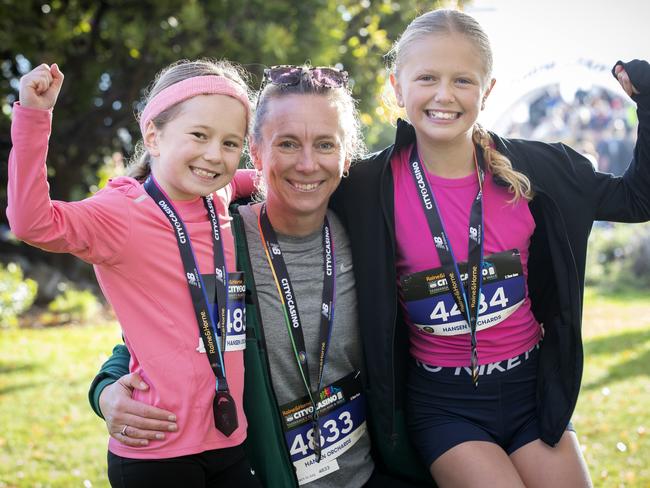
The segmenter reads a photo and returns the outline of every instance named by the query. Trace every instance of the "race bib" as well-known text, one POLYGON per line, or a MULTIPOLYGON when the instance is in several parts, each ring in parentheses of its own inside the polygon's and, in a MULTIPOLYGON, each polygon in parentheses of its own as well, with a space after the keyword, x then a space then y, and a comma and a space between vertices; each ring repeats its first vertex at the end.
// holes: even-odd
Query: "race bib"
MULTIPOLYGON (((228 305, 227 310, 226 345, 225 352, 244 350, 246 346, 245 288, 244 277, 244 273, 239 271, 228 273, 228 305)), ((215 279, 215 275, 202 275, 203 281, 205 285, 207 295, 210 299, 214 299, 215 295, 214 291, 215 279)), ((199 336, 199 345, 197 349, 200 352, 205 353, 202 340, 199 336)), ((221 342, 221 329, 217 326, 217 338, 221 342)), ((210 306, 214 308, 214 302, 210 302, 210 306)))
POLYGON ((365 412, 365 402, 361 388, 360 373, 356 371, 321 390, 317 405, 320 421, 321 460, 317 463, 314 451, 312 417, 313 408, 308 396, 285 404, 280 407, 287 446, 300 485, 314 481, 339 469, 337 458, 353 446, 366 431, 365 412))
MULTIPOLYGON (((466 334, 470 332, 466 319, 461 313, 451 293, 441 267, 400 277, 401 285, 408 313, 413 325, 423 333, 434 335, 453 335, 466 334)), ((487 329, 501 323, 520 307, 525 298, 525 281, 519 251, 515 249, 498 253, 485 257, 482 269, 482 282, 477 330, 487 329)), ((464 287, 467 282, 467 262, 461 262, 458 267, 464 287)))

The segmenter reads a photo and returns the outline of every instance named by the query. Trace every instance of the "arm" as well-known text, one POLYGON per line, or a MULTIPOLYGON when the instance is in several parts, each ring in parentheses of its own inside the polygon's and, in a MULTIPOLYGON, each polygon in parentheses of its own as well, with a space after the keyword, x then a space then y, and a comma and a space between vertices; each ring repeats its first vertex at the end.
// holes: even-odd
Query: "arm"
POLYGON ((41 65, 23 77, 20 83, 20 101, 13 106, 11 134, 13 146, 9 157, 7 197, 8 201, 7 216, 13 233, 20 239, 43 249, 54 252, 70 252, 90 262, 99 263, 105 261, 115 254, 125 244, 128 234, 128 219, 116 217, 128 215, 125 202, 116 192, 106 194, 101 198, 92 198, 79 202, 70 203, 50 200, 46 163, 53 108, 63 81, 63 75, 55 64, 50 67, 41 65), (107 228, 111 238, 106 238, 107 228))
POLYGON ((177 431, 176 416, 171 412, 136 401, 132 399, 132 393, 134 389, 144 390, 149 389, 137 373, 128 374, 128 367, 130 355, 125 345, 117 345, 113 350, 113 354, 101 367, 100 371, 91 384, 89 391, 89 401, 94 412, 105 420, 109 435, 124 444, 135 447, 148 445, 149 440, 164 439, 164 432, 177 431), (122 434, 123 428, 126 435, 122 434))
POLYGON ((609 175, 597 174, 597 178, 593 185, 584 180, 587 185, 597 189, 596 194, 600 196, 595 204, 596 212, 596 219, 629 222, 638 222, 650 219, 650 65, 646 61, 634 60, 627 63, 618 62, 614 68, 613 73, 625 91, 637 104, 637 112, 639 121, 637 142, 634 151, 634 157, 624 175, 620 178, 613 178, 609 175))
POLYGON ((256 171, 251 169, 238 169, 235 173, 235 175, 232 181, 233 191, 232 201, 243 198, 248 199, 255 193, 257 189, 255 184, 256 180, 256 171))

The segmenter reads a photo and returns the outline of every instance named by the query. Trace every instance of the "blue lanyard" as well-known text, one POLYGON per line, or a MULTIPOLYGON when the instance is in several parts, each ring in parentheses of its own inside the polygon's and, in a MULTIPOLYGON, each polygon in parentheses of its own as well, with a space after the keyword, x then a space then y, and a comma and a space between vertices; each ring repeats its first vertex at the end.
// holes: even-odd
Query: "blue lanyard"
POLYGON ((213 411, 215 419, 215 427, 228 436, 237 428, 238 424, 234 400, 230 394, 225 372, 223 357, 227 332, 226 324, 227 318, 227 273, 218 217, 211 197, 204 197, 203 200, 212 228, 216 302, 214 311, 210 308, 206 291, 185 225, 168 197, 151 174, 144 183, 144 188, 169 221, 174 231, 185 272, 185 276, 191 296, 196 319, 210 365, 216 377, 215 396, 213 403, 213 411), (221 333, 221 342, 217 337, 215 323, 219 326, 221 333), (215 321, 215 311, 217 316, 215 321))
POLYGON ((478 359, 476 331, 478 321, 482 279, 483 255, 483 183, 485 176, 483 168, 482 153, 478 151, 481 165, 474 150, 474 159, 479 185, 479 190, 471 206, 469 226, 468 267, 467 289, 463 286, 457 263, 434 196, 422 167, 416 144, 414 146, 409 159, 409 168, 417 189, 439 259, 451 293, 461 314, 465 317, 470 329, 471 363, 473 385, 478 386, 478 359))

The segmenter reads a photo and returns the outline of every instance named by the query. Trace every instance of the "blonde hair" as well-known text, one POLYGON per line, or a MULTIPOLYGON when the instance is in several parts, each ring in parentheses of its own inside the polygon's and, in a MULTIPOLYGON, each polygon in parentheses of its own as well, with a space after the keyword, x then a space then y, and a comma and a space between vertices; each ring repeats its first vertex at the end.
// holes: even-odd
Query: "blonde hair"
MULTIPOLYGON (((401 36, 395 43, 387 55, 389 62, 389 68, 397 77, 410 45, 422 38, 433 35, 441 35, 460 34, 466 37, 475 47, 483 63, 485 85, 491 78, 493 63, 493 57, 489 39, 478 22, 471 16, 462 12, 451 9, 438 9, 426 13, 414 19, 407 27, 401 36)), ((472 140, 482 148, 487 167, 492 174, 508 183, 509 190, 513 195, 511 202, 515 202, 521 198, 529 201, 534 197, 530 181, 527 176, 513 169, 511 161, 504 155, 498 152, 490 135, 483 127, 475 123, 472 133, 472 140)))
MULTIPOLYGON (((238 66, 226 60, 214 60, 205 58, 196 60, 179 60, 166 67, 158 73, 141 101, 141 109, 137 115, 138 121, 144 108, 149 101, 164 89, 186 79, 201 76, 211 75, 222 76, 231 80, 243 88, 250 98, 250 92, 246 83, 244 71, 238 66)), ((151 174, 151 157, 141 139, 136 145, 134 153, 126 169, 126 175, 142 182, 151 174)), ((178 114, 181 104, 176 104, 158 115, 152 120, 157 128, 161 129, 178 114)))

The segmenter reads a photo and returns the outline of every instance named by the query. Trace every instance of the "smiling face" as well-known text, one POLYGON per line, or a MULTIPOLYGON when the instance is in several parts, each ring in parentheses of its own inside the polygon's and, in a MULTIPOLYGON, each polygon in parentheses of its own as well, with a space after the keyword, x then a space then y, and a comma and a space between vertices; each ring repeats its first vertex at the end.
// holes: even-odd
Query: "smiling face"
POLYGON ((268 111, 260 132, 261 140, 252 141, 251 151, 256 168, 262 172, 267 188, 266 200, 270 215, 287 220, 314 217, 322 222, 330 197, 339 184, 344 170, 350 166, 346 156, 344 131, 341 126, 339 110, 336 104, 325 95, 305 94, 296 94, 271 99, 268 103, 268 111))
POLYGON ((160 129, 151 122, 145 133, 145 145, 152 157, 152 173, 158 183, 172 200, 187 200, 207 195, 227 185, 231 180, 238 166, 246 133, 246 110, 239 101, 226 95, 200 95, 181 103, 175 116, 160 129))
POLYGON ((464 35, 456 33, 450 34, 431 34, 418 38, 408 45, 396 76, 391 74, 391 81, 399 104, 405 107, 408 116, 416 131, 418 144, 431 147, 471 141, 472 128, 495 80, 487 80, 486 68, 475 45, 464 35))

